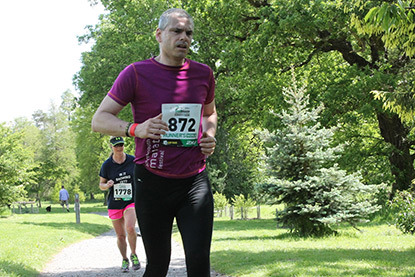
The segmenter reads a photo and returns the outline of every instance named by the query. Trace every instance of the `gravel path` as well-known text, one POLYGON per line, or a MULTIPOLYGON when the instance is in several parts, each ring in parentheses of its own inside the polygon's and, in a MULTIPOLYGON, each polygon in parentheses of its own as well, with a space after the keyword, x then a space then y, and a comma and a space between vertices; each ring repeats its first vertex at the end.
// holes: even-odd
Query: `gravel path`
MULTIPOLYGON (((141 269, 137 271, 133 271, 130 267, 130 273, 122 273, 120 270, 122 259, 116 244, 116 235, 114 229, 97 237, 76 243, 64 249, 59 253, 48 263, 39 276, 39 277, 76 276, 142 276, 146 265, 146 259, 141 237, 137 237, 137 254, 141 264, 141 269)), ((170 265, 167 277, 187 277, 184 257, 184 252, 180 244, 172 240, 172 252, 170 265)), ((225 276, 212 271, 211 276, 225 276)))

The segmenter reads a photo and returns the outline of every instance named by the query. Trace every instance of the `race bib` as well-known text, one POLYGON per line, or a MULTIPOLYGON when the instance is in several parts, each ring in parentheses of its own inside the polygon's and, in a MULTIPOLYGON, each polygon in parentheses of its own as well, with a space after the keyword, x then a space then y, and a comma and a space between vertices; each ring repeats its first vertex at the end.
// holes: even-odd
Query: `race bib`
POLYGON ((114 184, 114 198, 119 198, 123 200, 124 201, 128 201, 132 199, 132 184, 130 183, 117 183, 119 184, 114 184))
POLYGON ((169 130, 166 134, 161 136, 161 143, 166 146, 189 147, 198 146, 198 138, 202 104, 188 104, 178 103, 176 104, 162 104, 162 120, 167 122, 169 130))

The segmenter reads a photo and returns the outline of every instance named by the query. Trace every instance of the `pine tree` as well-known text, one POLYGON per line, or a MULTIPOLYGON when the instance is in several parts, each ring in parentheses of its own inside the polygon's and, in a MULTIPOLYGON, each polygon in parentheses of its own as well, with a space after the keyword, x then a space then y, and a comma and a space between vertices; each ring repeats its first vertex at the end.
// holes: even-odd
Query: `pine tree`
POLYGON ((293 232, 303 235, 323 235, 335 232, 332 228, 333 223, 348 222, 357 229, 356 223, 365 219, 380 208, 375 204, 373 195, 379 188, 374 185, 366 185, 361 182, 359 174, 348 174, 343 170, 339 169, 335 162, 341 150, 341 146, 332 146, 331 142, 336 128, 323 128, 318 121, 323 106, 316 108, 309 108, 309 97, 305 93, 305 86, 299 88, 293 72, 292 86, 283 90, 284 99, 290 108, 274 115, 280 118, 284 127, 273 133, 266 132, 268 141, 272 145, 267 150, 267 170, 271 180, 263 188, 266 192, 277 199, 277 203, 285 203, 285 209, 279 212, 277 216, 278 221, 293 232))

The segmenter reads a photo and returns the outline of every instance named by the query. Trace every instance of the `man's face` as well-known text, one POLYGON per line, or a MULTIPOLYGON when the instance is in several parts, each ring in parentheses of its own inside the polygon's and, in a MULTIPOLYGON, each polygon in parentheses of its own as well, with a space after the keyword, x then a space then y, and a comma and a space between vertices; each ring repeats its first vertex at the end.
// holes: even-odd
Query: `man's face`
POLYGON ((174 61, 181 64, 189 51, 190 46, 192 41, 193 30, 193 26, 191 22, 188 18, 183 17, 179 17, 174 13, 170 18, 170 22, 164 30, 157 29, 156 33, 156 37, 160 45, 161 55, 165 58, 171 61, 174 61))

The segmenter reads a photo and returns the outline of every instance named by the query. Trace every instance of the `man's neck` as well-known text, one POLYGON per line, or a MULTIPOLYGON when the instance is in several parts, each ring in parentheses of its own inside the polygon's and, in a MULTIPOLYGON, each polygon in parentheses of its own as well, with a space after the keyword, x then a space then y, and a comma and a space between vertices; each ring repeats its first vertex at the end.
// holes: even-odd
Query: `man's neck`
POLYGON ((171 59, 166 57, 162 55, 159 55, 155 57, 155 60, 160 63, 167 66, 180 66, 184 65, 184 64, 186 60, 185 58, 181 59, 171 59))

